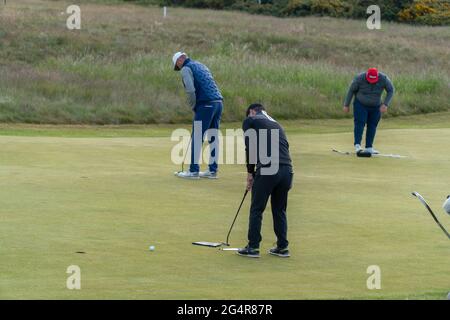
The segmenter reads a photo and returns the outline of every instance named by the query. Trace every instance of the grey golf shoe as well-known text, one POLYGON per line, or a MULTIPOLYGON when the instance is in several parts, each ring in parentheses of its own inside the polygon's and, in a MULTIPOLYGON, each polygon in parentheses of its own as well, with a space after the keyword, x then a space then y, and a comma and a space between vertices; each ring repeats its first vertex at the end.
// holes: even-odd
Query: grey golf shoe
POLYGON ((271 249, 270 249, 268 253, 272 255, 284 258, 286 258, 290 257, 290 254, 288 249, 286 248, 280 248, 276 247, 271 249))
POLYGON ((249 248, 251 247, 247 246, 244 248, 239 249, 236 253, 241 256, 251 258, 260 258, 260 256, 259 249, 249 248))
POLYGON ((187 179, 191 179, 196 180, 200 178, 198 172, 182 171, 177 173, 176 172, 176 176, 180 178, 187 179))
POLYGON ((199 177, 201 178, 214 179, 218 179, 217 172, 212 172, 208 170, 207 171, 201 172, 199 172, 199 177))

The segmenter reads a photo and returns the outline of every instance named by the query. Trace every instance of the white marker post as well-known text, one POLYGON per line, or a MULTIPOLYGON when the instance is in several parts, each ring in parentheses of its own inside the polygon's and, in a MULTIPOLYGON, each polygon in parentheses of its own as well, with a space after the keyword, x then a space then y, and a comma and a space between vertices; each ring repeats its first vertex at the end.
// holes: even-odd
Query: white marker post
POLYGON ((166 18, 167 16, 167 8, 165 5, 163 8, 163 17, 166 18))

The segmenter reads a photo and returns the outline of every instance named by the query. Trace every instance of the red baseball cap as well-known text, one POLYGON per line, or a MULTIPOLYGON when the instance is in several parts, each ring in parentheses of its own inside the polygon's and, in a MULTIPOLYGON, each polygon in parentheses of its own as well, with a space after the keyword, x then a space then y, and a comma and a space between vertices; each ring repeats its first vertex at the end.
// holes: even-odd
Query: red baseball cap
POLYGON ((379 74, 377 68, 369 68, 367 72, 366 73, 366 79, 369 83, 373 84, 378 82, 379 78, 379 74))

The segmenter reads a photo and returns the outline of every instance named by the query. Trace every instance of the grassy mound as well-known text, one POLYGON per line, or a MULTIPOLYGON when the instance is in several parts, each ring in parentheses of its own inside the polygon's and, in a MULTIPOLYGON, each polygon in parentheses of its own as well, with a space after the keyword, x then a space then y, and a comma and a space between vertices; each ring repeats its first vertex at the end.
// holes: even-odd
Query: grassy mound
POLYGON ((311 17, 296 19, 281 19, 273 17, 253 16, 241 13, 169 8, 169 17, 163 18, 161 8, 115 3, 111 5, 81 1, 82 30, 69 31, 65 26, 68 15, 65 11, 70 2, 61 1, 25 0, 18 3, 13 2, 0 6, 2 21, 0 28, 0 122, 15 122, 61 124, 112 124, 173 123, 188 122, 192 116, 185 100, 179 74, 171 71, 170 58, 174 51, 185 50, 194 58, 206 63, 213 72, 223 92, 226 101, 223 119, 227 121, 241 120, 244 107, 250 102, 261 101, 269 107, 273 115, 280 119, 313 118, 342 118, 341 106, 348 85, 354 74, 371 66, 377 66, 394 80, 397 90, 390 115, 405 115, 449 110, 450 92, 449 88, 450 50, 446 44, 450 42, 450 29, 443 27, 415 27, 406 25, 383 23, 382 30, 371 31, 366 28, 365 21, 358 21, 311 17))

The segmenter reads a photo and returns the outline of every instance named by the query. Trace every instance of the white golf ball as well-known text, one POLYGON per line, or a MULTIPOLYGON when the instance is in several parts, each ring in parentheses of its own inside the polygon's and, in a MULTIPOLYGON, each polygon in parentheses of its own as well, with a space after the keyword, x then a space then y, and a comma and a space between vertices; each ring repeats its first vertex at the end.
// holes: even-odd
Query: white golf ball
POLYGON ((155 246, 151 245, 153 246, 149 246, 149 250, 152 251, 156 250, 155 249, 155 246))

